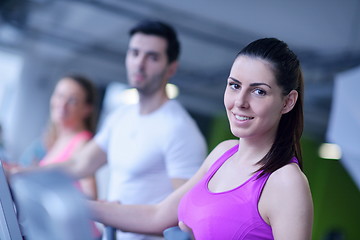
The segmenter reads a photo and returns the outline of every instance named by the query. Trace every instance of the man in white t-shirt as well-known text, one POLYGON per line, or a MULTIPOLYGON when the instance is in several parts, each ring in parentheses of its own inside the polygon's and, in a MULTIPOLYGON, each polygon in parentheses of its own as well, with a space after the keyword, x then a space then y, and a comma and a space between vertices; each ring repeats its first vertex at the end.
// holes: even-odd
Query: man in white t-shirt
MULTIPOLYGON (((147 204, 159 202, 177 188, 187 181, 199 168, 207 153, 206 143, 195 122, 181 105, 175 100, 169 100, 165 90, 167 82, 175 73, 177 69, 180 46, 175 32, 172 27, 164 23, 156 21, 143 21, 130 30, 130 39, 128 51, 126 57, 126 65, 129 85, 137 89, 139 96, 139 104, 122 107, 110 115, 97 135, 84 148, 73 161, 68 162, 67 170, 75 176, 82 177, 91 174, 108 162, 110 174, 108 201, 118 201, 125 204, 147 204)), ((158 237, 118 232, 117 239, 139 240, 144 239, 159 239, 158 237)))

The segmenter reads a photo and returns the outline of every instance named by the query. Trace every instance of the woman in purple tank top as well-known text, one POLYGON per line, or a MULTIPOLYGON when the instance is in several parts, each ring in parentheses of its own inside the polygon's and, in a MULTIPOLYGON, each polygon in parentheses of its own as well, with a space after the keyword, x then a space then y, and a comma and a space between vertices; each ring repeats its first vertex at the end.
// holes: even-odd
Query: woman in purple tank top
POLYGON ((239 240, 278 239, 306 240, 311 239, 313 218, 313 204, 308 182, 302 171, 302 163, 300 141, 303 129, 303 79, 299 59, 288 47, 286 43, 274 38, 263 38, 255 41, 246 46, 236 57, 227 80, 224 101, 231 132, 238 139, 223 141, 212 151, 196 174, 184 185, 159 204, 155 205, 125 205, 93 201, 89 203, 96 220, 126 231, 160 235, 164 229, 178 225, 198 240, 223 240, 230 239, 239 240))

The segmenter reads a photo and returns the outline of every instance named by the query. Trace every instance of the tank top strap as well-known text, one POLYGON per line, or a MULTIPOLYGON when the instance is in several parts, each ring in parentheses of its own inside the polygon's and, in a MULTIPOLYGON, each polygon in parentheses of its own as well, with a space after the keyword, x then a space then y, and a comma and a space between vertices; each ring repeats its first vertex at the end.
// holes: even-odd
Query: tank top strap
MULTIPOLYGON (((264 175, 258 179, 257 180, 258 189, 259 189, 256 195, 257 202, 259 201, 261 194, 266 183, 271 174, 266 174, 264 175)), ((299 164, 298 158, 294 157, 288 162, 290 163, 294 163, 299 164)), ((262 172, 262 171, 256 173, 256 177, 262 172)))
POLYGON ((227 150, 224 154, 219 157, 219 159, 214 162, 210 168, 208 172, 208 173, 212 174, 213 172, 218 170, 223 164, 226 160, 227 160, 234 154, 238 151, 239 145, 240 144, 236 144, 236 145, 227 150))
POLYGON ((62 162, 68 159, 73 152, 74 148, 78 145, 79 141, 83 140, 87 140, 91 139, 92 135, 92 133, 88 131, 85 130, 76 134, 64 148, 62 152, 57 156, 49 161, 44 162, 46 161, 41 160, 39 163, 40 166, 46 165, 51 163, 62 162))
POLYGON ((81 132, 80 132, 74 136, 69 144, 70 145, 75 145, 81 140, 87 140, 91 139, 92 135, 93 134, 89 131, 85 130, 81 132))
POLYGON ((64 155, 69 155, 67 154, 72 153, 73 150, 81 140, 89 140, 92 136, 91 132, 85 130, 81 132, 80 132, 73 137, 70 142, 67 146, 65 150, 64 151, 64 155))
POLYGON ((289 163, 295 163, 299 165, 299 161, 295 156, 293 157, 292 157, 289 163))

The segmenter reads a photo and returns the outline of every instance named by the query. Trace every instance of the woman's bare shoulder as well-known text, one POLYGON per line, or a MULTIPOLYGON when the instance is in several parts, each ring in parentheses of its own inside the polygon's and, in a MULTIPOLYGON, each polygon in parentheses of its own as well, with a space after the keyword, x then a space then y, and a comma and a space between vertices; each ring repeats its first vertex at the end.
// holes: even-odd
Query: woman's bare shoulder
MULTIPOLYGON (((291 202, 295 204, 303 204, 311 199, 311 195, 310 188, 307 178, 305 175, 296 163, 290 163, 280 168, 271 174, 265 186, 266 193, 272 193, 268 197, 273 200, 272 203, 279 203, 279 198, 287 202, 291 202)), ((281 208, 281 203, 278 208, 281 208)))
POLYGON ((271 174, 264 188, 262 197, 263 198, 262 212, 265 220, 267 218, 276 234, 285 236, 287 234, 289 235, 294 234, 298 236, 298 239, 310 239, 313 220, 313 206, 311 193, 307 178, 296 163, 291 163, 282 167, 271 174), (293 218, 289 223, 289 216, 293 218))
POLYGON ((297 185, 303 185, 303 184, 307 185, 308 183, 306 176, 304 174, 296 163, 290 163, 280 168, 274 172, 273 172, 269 178, 269 183, 272 183, 279 186, 286 187, 286 186, 293 187, 297 185))

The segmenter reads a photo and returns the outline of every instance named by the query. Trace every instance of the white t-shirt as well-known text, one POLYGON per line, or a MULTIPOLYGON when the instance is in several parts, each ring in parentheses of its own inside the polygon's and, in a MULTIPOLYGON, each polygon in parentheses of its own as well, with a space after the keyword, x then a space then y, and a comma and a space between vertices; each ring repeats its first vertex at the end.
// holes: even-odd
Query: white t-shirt
MULTIPOLYGON (((207 153, 207 149, 205 140, 195 122, 181 105, 175 100, 169 100, 158 109, 150 114, 144 115, 139 115, 139 105, 132 105, 123 107, 115 111, 107 120, 99 133, 95 136, 95 140, 100 147, 106 152, 110 171, 108 201, 119 201, 124 204, 149 204, 159 202, 172 192, 171 178, 183 178, 188 179, 196 172, 204 160, 207 153)), ((117 239, 155 239, 148 237, 141 237, 137 234, 131 234, 127 233, 130 237, 120 236, 118 232, 117 239)))

